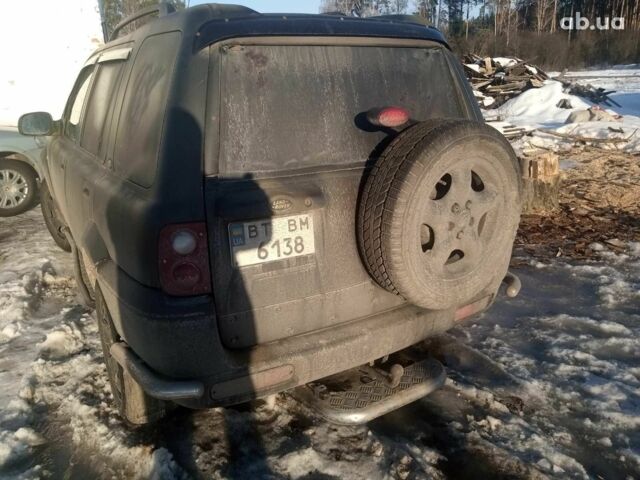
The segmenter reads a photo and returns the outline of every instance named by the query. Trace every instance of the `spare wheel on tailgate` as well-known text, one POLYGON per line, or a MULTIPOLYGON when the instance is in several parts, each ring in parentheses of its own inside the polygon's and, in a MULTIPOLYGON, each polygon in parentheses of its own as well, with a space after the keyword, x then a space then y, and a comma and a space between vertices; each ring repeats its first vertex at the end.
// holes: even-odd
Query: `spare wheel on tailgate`
POLYGON ((397 136, 374 166, 365 184, 358 211, 358 240, 363 260, 370 274, 380 286, 416 305, 431 309, 447 309, 470 302, 489 285, 506 274, 520 214, 520 177, 517 159, 508 141, 496 130, 482 123, 465 120, 436 120, 416 124, 397 136))

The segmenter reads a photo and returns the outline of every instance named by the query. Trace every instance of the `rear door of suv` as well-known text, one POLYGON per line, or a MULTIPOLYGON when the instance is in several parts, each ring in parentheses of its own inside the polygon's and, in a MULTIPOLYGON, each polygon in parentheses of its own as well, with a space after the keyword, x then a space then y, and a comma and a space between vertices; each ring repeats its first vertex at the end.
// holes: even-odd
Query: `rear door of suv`
POLYGON ((93 205, 95 186, 105 174, 108 168, 107 149, 111 117, 115 106, 115 95, 120 84, 124 68, 131 52, 131 48, 127 46, 120 46, 102 52, 98 58, 91 91, 86 103, 81 140, 74 147, 75 152, 74 161, 67 170, 66 187, 68 203, 75 206, 69 220, 72 231, 76 235, 84 235, 88 226, 93 220, 93 205))
POLYGON ((219 111, 219 128, 207 137, 217 159, 216 172, 208 172, 205 186, 211 244, 213 281, 220 333, 226 346, 238 348, 285 338, 379 313, 403 305, 402 299, 374 285, 361 262, 357 246, 355 219, 364 172, 390 139, 390 132, 377 129, 365 121, 368 110, 392 105, 406 108, 415 120, 470 117, 451 66, 450 54, 441 46, 430 42, 337 38, 281 39, 235 41, 211 47, 210 111, 219 111))
POLYGON ((62 131, 60 135, 53 137, 48 146, 48 165, 50 190, 65 219, 68 219, 68 213, 65 188, 66 169, 70 157, 74 152, 74 146, 79 142, 82 131, 82 122, 84 107, 93 78, 95 63, 89 62, 80 72, 66 106, 62 121, 62 131))
POLYGON ((92 68, 91 78, 82 107, 78 107, 74 104, 72 108, 82 108, 73 136, 68 135, 60 144, 60 156, 66 160, 65 166, 64 189, 66 207, 65 216, 72 233, 77 242, 81 242, 84 234, 93 217, 93 198, 94 186, 105 173, 105 165, 110 121, 115 103, 114 96, 121 79, 124 65, 131 51, 131 47, 121 46, 101 52, 88 63, 95 62, 92 68))

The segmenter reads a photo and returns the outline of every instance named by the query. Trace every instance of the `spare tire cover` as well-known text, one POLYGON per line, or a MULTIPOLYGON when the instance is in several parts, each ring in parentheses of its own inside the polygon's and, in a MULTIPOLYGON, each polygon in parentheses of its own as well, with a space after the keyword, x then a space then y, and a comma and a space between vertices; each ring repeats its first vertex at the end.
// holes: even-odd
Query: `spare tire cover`
POLYGON ((466 120, 444 120, 440 119, 416 124, 399 134, 386 149, 371 170, 366 180, 358 208, 357 223, 358 240, 362 258, 369 273, 380 286, 403 297, 411 303, 429 309, 447 309, 468 303, 489 287, 495 287, 506 274, 519 221, 521 206, 521 177, 517 158, 508 141, 496 130, 484 124, 466 120))

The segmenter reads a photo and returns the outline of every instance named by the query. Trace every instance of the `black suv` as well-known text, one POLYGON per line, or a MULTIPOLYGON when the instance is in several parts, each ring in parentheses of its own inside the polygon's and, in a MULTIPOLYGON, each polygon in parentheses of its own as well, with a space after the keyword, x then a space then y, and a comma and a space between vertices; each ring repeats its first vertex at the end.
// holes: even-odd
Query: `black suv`
POLYGON ((354 18, 337 15, 264 15, 240 6, 201 5, 178 12, 165 3, 144 10, 118 25, 110 42, 93 54, 81 71, 61 120, 55 122, 45 113, 24 114, 19 124, 23 134, 50 135, 45 176, 47 224, 60 243, 68 242, 74 253, 78 285, 87 303, 95 305, 114 401, 128 422, 140 424, 160 418, 171 401, 194 409, 235 404, 287 390, 332 421, 347 424, 361 423, 430 393, 445 381, 444 368, 421 347, 425 338, 444 332, 493 303, 502 281, 515 296, 520 284, 507 270, 520 213, 520 175, 517 160, 507 140, 485 123, 460 66, 439 31, 411 17, 354 18))

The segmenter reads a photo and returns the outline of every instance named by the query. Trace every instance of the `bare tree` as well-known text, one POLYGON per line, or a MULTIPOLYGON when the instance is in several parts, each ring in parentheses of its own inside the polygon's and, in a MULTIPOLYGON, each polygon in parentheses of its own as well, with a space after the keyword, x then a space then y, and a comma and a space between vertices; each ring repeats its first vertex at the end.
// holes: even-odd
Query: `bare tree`
POLYGON ((555 2, 557 5, 557 0, 537 0, 535 12, 536 16, 536 30, 539 35, 547 30, 551 31, 556 22, 555 16, 557 12, 554 12, 553 5, 555 2))
POLYGON ((339 12, 351 16, 364 17, 377 14, 378 10, 378 2, 370 0, 322 0, 320 7, 320 13, 324 13, 339 12))
POLYGON ((408 7, 408 0, 389 0, 386 4, 385 9, 387 14, 406 14, 408 7))
MULTIPOLYGON (((145 7, 158 3, 158 0, 102 0, 101 12, 103 24, 106 29, 105 33, 110 34, 115 28, 117 24, 125 18, 145 7)), ((185 0, 173 0, 172 3, 179 9, 185 7, 185 0)), ((138 24, 136 21, 131 27, 135 29, 138 24)))
POLYGON ((438 0, 415 0, 415 14, 419 16, 432 22, 435 22, 436 11, 438 0))
POLYGON ((340 12, 346 15, 361 16, 368 16, 380 14, 402 14, 407 13, 409 6, 409 0, 322 0, 320 7, 320 13, 340 12))

